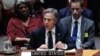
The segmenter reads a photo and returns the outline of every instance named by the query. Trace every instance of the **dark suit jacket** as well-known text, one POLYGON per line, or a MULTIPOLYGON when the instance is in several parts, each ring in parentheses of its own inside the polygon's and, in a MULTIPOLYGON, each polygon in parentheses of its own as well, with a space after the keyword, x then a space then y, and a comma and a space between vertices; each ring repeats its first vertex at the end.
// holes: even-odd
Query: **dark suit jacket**
MULTIPOLYGON (((41 28, 37 30, 32 32, 32 38, 30 40, 28 48, 31 49, 35 49, 39 48, 42 44, 45 44, 45 33, 46 31, 44 27, 41 28)), ((56 42, 58 42, 60 38, 60 30, 57 26, 56 29, 56 37, 55 35, 56 39, 56 42)))
MULTIPOLYGON (((66 16, 70 16, 71 15, 71 11, 69 7, 65 7, 67 8, 60 9, 59 12, 59 19, 64 18, 66 16)), ((93 20, 92 11, 86 8, 85 8, 82 13, 83 16, 88 18, 92 20, 93 20)))
MULTIPOLYGON (((87 50, 88 48, 91 49, 95 48, 94 43, 93 37, 94 35, 94 22, 91 20, 82 16, 81 29, 81 36, 82 46, 84 46, 87 50), (88 36, 86 41, 85 33, 88 33, 88 36)), ((71 29, 72 17, 70 16, 68 17, 62 18, 60 21, 60 26, 61 26, 63 30, 62 29, 63 33, 62 38, 62 42, 66 43, 68 45, 68 49, 76 48, 75 42, 73 42, 73 40, 71 38, 71 29)))

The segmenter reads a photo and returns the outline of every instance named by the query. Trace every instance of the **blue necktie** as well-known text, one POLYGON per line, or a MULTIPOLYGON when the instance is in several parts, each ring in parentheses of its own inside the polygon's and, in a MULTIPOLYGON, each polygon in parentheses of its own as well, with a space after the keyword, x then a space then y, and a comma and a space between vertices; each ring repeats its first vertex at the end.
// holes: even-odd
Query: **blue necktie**
POLYGON ((78 27, 77 23, 79 22, 76 21, 74 22, 75 26, 73 30, 72 39, 75 40, 76 40, 77 37, 78 27))
POLYGON ((53 48, 53 41, 51 31, 49 31, 48 34, 48 48, 51 49, 53 48))

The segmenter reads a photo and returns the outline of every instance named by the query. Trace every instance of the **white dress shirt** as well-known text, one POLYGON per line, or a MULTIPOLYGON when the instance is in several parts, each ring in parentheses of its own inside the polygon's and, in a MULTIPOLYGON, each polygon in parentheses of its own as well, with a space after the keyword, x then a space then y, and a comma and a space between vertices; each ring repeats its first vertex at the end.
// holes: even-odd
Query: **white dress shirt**
MULTIPOLYGON (((79 49, 81 48, 81 24, 82 16, 79 16, 81 17, 77 20, 78 24, 78 29, 76 42, 76 48, 79 49)), ((71 37, 72 37, 74 26, 75 28, 75 23, 74 22, 76 21, 73 17, 72 15, 72 24, 71 33, 71 37)))
MULTIPOLYGON (((55 42, 56 38, 55 36, 56 36, 55 30, 55 26, 51 31, 53 43, 53 49, 55 49, 55 48, 56 40, 55 42)), ((46 30, 45 37, 46 35, 45 41, 45 43, 48 47, 48 31, 50 30, 46 29, 46 30)))

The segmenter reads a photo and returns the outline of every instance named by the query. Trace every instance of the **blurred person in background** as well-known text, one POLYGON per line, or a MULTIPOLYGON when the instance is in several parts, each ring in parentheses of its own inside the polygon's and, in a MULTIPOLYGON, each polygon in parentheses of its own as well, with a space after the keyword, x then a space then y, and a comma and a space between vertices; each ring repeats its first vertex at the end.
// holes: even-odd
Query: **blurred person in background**
POLYGON ((15 3, 14 8, 14 15, 10 20, 7 27, 7 34, 10 39, 11 39, 13 44, 18 46, 21 47, 28 43, 30 39, 30 35, 32 31, 37 29, 43 26, 43 24, 40 18, 30 16, 30 4, 29 6, 28 2, 23 1, 19 1, 15 3))
POLYGON ((38 17, 42 19, 42 13, 44 9, 40 0, 25 0, 30 4, 31 14, 33 17, 35 16, 38 17))
POLYGON ((70 4, 71 11, 71 13, 72 11, 71 16, 67 16, 61 19, 60 22, 60 26, 61 26, 63 30, 62 34, 63 33, 62 37, 63 35, 62 39, 62 43, 58 43, 58 48, 62 48, 61 45, 66 47, 68 47, 65 49, 75 49, 73 48, 80 49, 95 49, 95 44, 93 36, 94 38, 94 29, 95 31, 94 26, 94 21, 91 20, 87 18, 82 15, 83 7, 83 2, 80 0, 72 0, 70 4), (63 44, 64 42, 65 44, 63 44), (66 44, 66 46, 64 45, 66 44))
MULTIPOLYGON (((64 18, 66 16, 70 16, 72 12, 71 11, 70 6, 71 0, 66 0, 69 1, 65 3, 68 3, 66 7, 59 10, 59 19, 64 18)), ((88 18, 92 20, 94 20, 93 17, 92 11, 90 9, 86 8, 85 3, 85 2, 86 1, 82 0, 83 2, 83 9, 82 14, 83 16, 88 18)))

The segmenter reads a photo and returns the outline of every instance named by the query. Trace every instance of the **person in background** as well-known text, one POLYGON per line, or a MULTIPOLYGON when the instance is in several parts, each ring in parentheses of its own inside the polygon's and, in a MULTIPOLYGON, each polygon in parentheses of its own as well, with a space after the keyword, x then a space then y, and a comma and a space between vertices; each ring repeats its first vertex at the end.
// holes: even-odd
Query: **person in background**
MULTIPOLYGON (((71 15, 71 11, 70 6, 71 0, 68 0, 69 4, 68 2, 69 6, 68 4, 66 7, 59 10, 59 19, 64 18, 66 16, 70 16, 71 15)), ((85 9, 84 2, 83 0, 83 9, 82 14, 83 16, 88 18, 92 20, 94 20, 93 17, 92 11, 90 9, 86 8, 85 9)))
POLYGON ((62 48, 61 45, 66 47, 68 47, 65 49, 74 49, 72 48, 81 49, 95 49, 94 38, 93 40, 94 34, 94 22, 91 20, 87 18, 82 15, 83 8, 82 1, 80 0, 72 0, 70 4, 71 11, 71 13, 72 11, 71 16, 67 16, 61 19, 59 25, 62 27, 63 31, 62 29, 63 33, 62 31, 63 35, 62 34, 63 38, 62 36, 62 42, 58 43, 56 44, 58 44, 58 48, 62 48), (66 43, 66 46, 65 45, 66 43))
POLYGON ((42 17, 42 13, 44 9, 42 5, 42 2, 39 0, 26 0, 26 2, 28 2, 30 4, 31 14, 34 18, 34 16, 41 17, 42 20, 43 18, 42 17))
POLYGON ((32 38, 30 40, 28 47, 28 49, 33 49, 42 50, 40 49, 45 50, 49 50, 47 49, 55 50, 56 48, 56 44, 60 39, 60 37, 61 35, 59 26, 55 23, 57 23, 58 15, 58 13, 56 9, 52 8, 47 8, 47 9, 43 11, 43 17, 44 27, 42 27, 37 30, 32 32, 32 38))
POLYGON ((7 27, 7 34, 8 36, 11 40, 13 44, 19 47, 21 47, 28 43, 30 39, 30 35, 32 31, 37 29, 43 26, 43 23, 40 18, 30 16, 30 7, 28 3, 23 1, 19 1, 21 2, 16 2, 14 6, 14 15, 10 20, 7 27))

